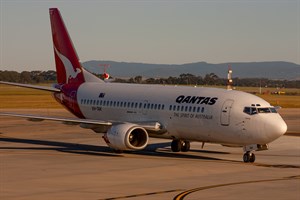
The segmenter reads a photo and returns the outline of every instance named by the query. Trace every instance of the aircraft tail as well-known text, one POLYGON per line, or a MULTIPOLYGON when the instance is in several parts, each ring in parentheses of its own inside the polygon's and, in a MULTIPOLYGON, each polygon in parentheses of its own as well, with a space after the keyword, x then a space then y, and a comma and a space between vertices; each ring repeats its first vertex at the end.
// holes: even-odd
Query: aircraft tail
POLYGON ((77 54, 71 39, 65 26, 64 22, 58 9, 56 8, 50 8, 49 10, 51 26, 53 43, 54 52, 55 60, 57 75, 57 80, 58 84, 80 84, 86 81, 93 82, 103 82, 82 68, 77 54))

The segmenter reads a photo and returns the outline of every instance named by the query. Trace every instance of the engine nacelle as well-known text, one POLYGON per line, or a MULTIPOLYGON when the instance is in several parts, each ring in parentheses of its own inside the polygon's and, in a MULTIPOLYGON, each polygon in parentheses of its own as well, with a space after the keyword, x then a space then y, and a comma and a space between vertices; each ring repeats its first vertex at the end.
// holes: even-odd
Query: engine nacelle
POLYGON ((148 135, 147 131, 143 128, 135 125, 136 124, 125 123, 127 124, 121 124, 113 126, 109 129, 107 133, 103 137, 108 146, 114 149, 119 150, 140 150, 145 148, 148 143, 148 135))

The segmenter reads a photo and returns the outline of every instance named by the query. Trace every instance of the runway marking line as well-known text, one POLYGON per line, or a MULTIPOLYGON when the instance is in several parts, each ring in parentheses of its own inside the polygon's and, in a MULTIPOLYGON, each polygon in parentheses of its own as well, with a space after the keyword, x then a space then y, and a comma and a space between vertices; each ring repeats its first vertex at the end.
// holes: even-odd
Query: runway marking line
POLYGON ((171 193, 176 192, 183 191, 183 189, 175 189, 173 190, 161 191, 155 192, 145 193, 132 195, 124 196, 116 197, 101 199, 97 199, 100 200, 115 200, 122 199, 131 198, 138 197, 147 196, 161 194, 167 193, 171 193))
POLYGON ((232 183, 222 184, 207 186, 196 188, 189 190, 183 192, 177 195, 172 199, 174 200, 182 200, 188 195, 194 192, 198 192, 197 191, 209 189, 221 187, 233 185, 247 184, 254 183, 267 182, 280 181, 285 180, 300 179, 300 175, 295 175, 297 176, 283 177, 285 178, 270 179, 264 180, 248 181, 238 182, 232 183))

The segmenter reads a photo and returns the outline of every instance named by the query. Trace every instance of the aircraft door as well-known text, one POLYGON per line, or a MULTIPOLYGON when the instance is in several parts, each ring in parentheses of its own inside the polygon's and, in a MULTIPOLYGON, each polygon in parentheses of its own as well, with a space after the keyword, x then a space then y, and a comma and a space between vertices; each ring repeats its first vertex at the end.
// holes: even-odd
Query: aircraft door
POLYGON ((221 114, 220 119, 221 125, 225 126, 229 126, 230 122, 230 113, 232 105, 234 101, 230 99, 229 99, 225 101, 223 105, 221 110, 221 114))

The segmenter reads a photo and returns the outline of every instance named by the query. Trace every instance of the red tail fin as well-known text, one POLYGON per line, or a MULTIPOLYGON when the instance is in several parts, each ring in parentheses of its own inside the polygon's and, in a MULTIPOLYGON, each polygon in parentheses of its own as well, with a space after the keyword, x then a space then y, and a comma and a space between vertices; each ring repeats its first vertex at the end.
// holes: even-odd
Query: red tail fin
POLYGON ((67 83, 72 84, 79 84, 85 82, 83 71, 80 64, 79 59, 76 52, 72 42, 59 11, 57 8, 49 8, 50 16, 53 42, 56 67, 57 75, 57 80, 59 84, 63 84, 67 83))

